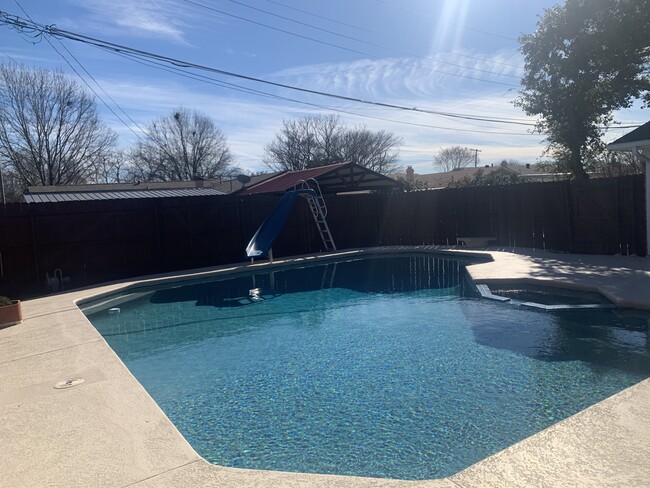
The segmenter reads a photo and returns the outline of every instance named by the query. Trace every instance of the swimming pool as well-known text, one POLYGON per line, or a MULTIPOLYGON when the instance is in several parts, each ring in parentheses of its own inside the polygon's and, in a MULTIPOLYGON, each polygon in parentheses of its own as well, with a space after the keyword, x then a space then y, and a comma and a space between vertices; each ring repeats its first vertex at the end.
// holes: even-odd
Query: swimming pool
POLYGON ((413 256, 394 258, 378 258, 247 275, 203 283, 178 283, 167 289, 136 289, 130 297, 84 307, 92 322, 197 451, 209 461, 227 466, 424 480, 449 475, 649 376, 647 316, 625 311, 586 311, 556 314, 527 310, 478 298, 464 272, 464 262, 437 257, 413 256))

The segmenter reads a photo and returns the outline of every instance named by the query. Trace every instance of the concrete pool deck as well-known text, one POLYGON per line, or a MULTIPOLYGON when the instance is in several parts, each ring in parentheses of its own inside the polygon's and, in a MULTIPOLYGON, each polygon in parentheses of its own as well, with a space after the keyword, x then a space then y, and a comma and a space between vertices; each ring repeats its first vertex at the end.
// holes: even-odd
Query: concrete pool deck
MULTIPOLYGON (((442 487, 454 488, 583 486, 650 487, 650 379, 623 391, 448 478, 428 481, 405 481, 223 468, 206 463, 192 448, 75 305, 77 300, 117 290, 142 280, 121 282, 22 302, 24 323, 0 330, 0 487, 60 486, 171 487, 442 487), (56 390, 55 385, 70 379, 84 379, 79 385, 56 390)), ((489 249, 494 261, 468 267, 476 283, 510 282, 516 280, 599 291, 619 305, 650 309, 650 258, 556 254, 531 250, 502 251, 489 249)), ((427 246, 371 249, 337 253, 351 257, 369 252, 391 253, 401 251, 466 253, 479 252, 427 246)), ((333 254, 277 260, 275 264, 315 262, 332 258, 333 254)), ((233 271, 236 266, 190 271, 187 276, 233 271)), ((179 273, 160 276, 167 281, 178 280, 179 273)))

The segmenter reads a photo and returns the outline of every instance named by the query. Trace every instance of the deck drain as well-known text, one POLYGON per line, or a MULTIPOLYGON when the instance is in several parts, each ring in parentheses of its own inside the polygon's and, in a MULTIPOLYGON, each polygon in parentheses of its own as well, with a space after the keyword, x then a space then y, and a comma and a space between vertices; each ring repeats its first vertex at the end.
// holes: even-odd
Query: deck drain
POLYGON ((73 378, 71 379, 66 379, 68 380, 58 382, 54 387, 56 389, 65 389, 73 387, 78 385, 86 381, 82 378, 73 378))

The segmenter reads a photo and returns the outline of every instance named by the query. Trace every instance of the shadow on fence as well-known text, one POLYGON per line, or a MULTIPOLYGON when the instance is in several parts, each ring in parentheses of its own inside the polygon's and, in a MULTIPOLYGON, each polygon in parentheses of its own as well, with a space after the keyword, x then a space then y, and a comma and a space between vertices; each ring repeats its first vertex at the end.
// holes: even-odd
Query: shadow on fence
MULTIPOLYGON (((112 200, 42 204, 10 204, 0 207, 0 294, 23 296, 45 293, 52 290, 52 278, 58 269, 73 288, 133 276, 245 261, 244 249, 252 235, 280 198, 273 195, 191 197, 141 200, 112 200)), ((498 247, 526 247, 572 253, 645 255, 645 213, 643 176, 628 176, 619 178, 572 182, 531 183, 507 186, 459 188, 395 194, 360 194, 327 196, 328 221, 338 249, 386 245, 455 244, 458 236, 494 237, 498 247)), ((320 238, 306 204, 300 202, 273 248, 275 257, 321 251, 320 238)))

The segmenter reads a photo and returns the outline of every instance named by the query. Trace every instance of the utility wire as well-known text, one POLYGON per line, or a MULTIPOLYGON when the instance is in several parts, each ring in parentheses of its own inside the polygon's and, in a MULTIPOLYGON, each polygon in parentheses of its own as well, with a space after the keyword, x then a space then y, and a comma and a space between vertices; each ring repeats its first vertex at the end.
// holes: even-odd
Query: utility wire
MULTIPOLYGON (((119 110, 141 133, 145 132, 131 116, 120 106, 83 65, 59 39, 58 41, 61 46, 75 61, 80 67, 93 81, 106 96, 119 110)), ((100 98, 106 107, 132 132, 140 139, 140 135, 131 128, 120 116, 116 114, 106 102, 100 98)), ((93 93, 97 94, 93 90, 93 93)))
POLYGON ((324 16, 298 8, 277 1, 271 0, 264 0, 273 4, 295 11, 314 17, 334 23, 355 29, 363 31, 370 33, 374 33, 373 31, 351 24, 343 22, 324 16))
MULTIPOLYGON (((301 9, 273 0, 264 0, 270 3, 311 16, 342 25, 363 31, 373 34, 376 34, 376 32, 368 29, 338 21, 338 20, 301 9)), ((492 64, 497 64, 520 69, 524 69, 522 65, 517 65, 483 58, 453 51, 447 53, 460 57, 465 57, 486 62, 492 64)), ((433 59, 432 57, 427 59, 433 59)))
MULTIPOLYGON (((388 50, 400 54, 448 65, 465 69, 484 73, 497 76, 509 77, 519 79, 522 77, 516 75, 504 74, 488 70, 466 66, 459 64, 435 59, 430 57, 424 56, 378 44, 355 37, 343 34, 284 16, 253 6, 237 0, 228 0, 229 2, 275 17, 294 23, 324 32, 333 35, 382 49, 388 50)), ((213 8, 190 0, 184 0, 190 3, 203 7, 211 10, 213 8)), ((421 69, 430 69, 425 67, 411 64, 408 64, 421 69)), ((368 53, 363 53, 365 56, 376 57, 368 53)))
MULTIPOLYGON (((509 124, 534 127, 538 124, 534 122, 523 122, 501 117, 485 117, 473 115, 429 110, 389 103, 367 100, 275 82, 194 63, 117 44, 65 30, 59 29, 54 26, 46 26, 0 11, 0 24, 5 24, 15 28, 20 32, 26 31, 34 33, 35 37, 50 35, 57 38, 64 38, 89 45, 118 54, 126 54, 171 65, 176 67, 196 69, 286 89, 362 104, 426 114, 442 116, 458 119, 509 124)), ((632 126, 616 126, 619 128, 638 127, 638 125, 632 126)))
POLYGON ((15 64, 19 64, 15 59, 6 52, 5 51, 0 49, 0 53, 4 54, 7 58, 15 64))
MULTIPOLYGON (((51 47, 66 63, 88 88, 121 123, 139 139, 141 139, 139 134, 116 113, 113 109, 93 88, 62 53, 53 45, 49 38, 45 37, 46 41, 51 47)), ((140 131, 143 131, 141 127, 127 114, 111 96, 107 93, 99 83, 88 71, 81 63, 67 48, 60 40, 55 38, 61 46, 76 62, 80 67, 93 81, 99 88, 118 108, 140 131)), ((19 2, 18 0, 14 0, 14 1, 30 21, 34 22, 19 2)))
POLYGON ((296 91, 347 101, 388 108, 435 115, 441 115, 454 118, 487 122, 501 123, 528 126, 535 126, 536 122, 521 122, 502 117, 485 117, 473 115, 444 112, 405 106, 397 104, 369 100, 300 87, 272 81, 228 71, 141 50, 61 29, 54 26, 47 26, 23 19, 0 11, 0 23, 9 25, 19 30, 27 30, 42 35, 48 35, 60 38, 64 38, 96 47, 103 48, 116 52, 129 53, 147 58, 153 59, 177 66, 211 72, 223 75, 296 91))
MULTIPOLYGON (((431 20, 438 20, 437 18, 432 16, 423 14, 403 7, 395 4, 396 3, 390 3, 385 0, 375 0, 376 2, 384 4, 401 10, 409 13, 415 16, 419 19, 425 18, 429 18, 431 20)), ((500 34, 487 31, 475 28, 460 24, 457 24, 458 27, 480 33, 486 35, 500 38, 508 40, 517 42, 519 39, 500 34)))
POLYGON ((322 105, 282 96, 277 95, 262 91, 244 87, 239 85, 212 78, 208 76, 197 74, 189 74, 176 67, 172 67, 148 60, 144 60, 129 54, 119 53, 114 53, 131 61, 197 81, 225 88, 258 96, 295 103, 307 106, 360 117, 406 125, 458 132, 466 132, 497 135, 534 136, 539 136, 531 132, 522 133, 482 130, 463 129, 459 128, 438 126, 434 125, 403 121, 353 112, 343 108, 322 105))
MULTIPOLYGON (((375 59, 382 59, 382 58, 366 52, 332 43, 279 28, 260 22, 237 15, 191 0, 184 0, 186 3, 203 8, 222 15, 240 20, 249 23, 296 37, 339 49, 375 59)), ((519 86, 514 84, 479 78, 461 74, 448 72, 422 66, 411 63, 402 62, 402 64, 412 66, 418 69, 422 69, 433 72, 461 78, 469 79, 482 82, 496 84, 516 88, 519 86)), ((476 69, 480 72, 485 70, 476 69)), ((466 67, 462 67, 466 69, 473 69, 466 67)), ((257 9, 254 6, 249 8, 257 9)), ((504 76, 499 73, 498 76, 504 76)), ((504 75, 508 77, 513 75, 504 75)), ((495 74, 493 71, 489 73, 495 74)))

